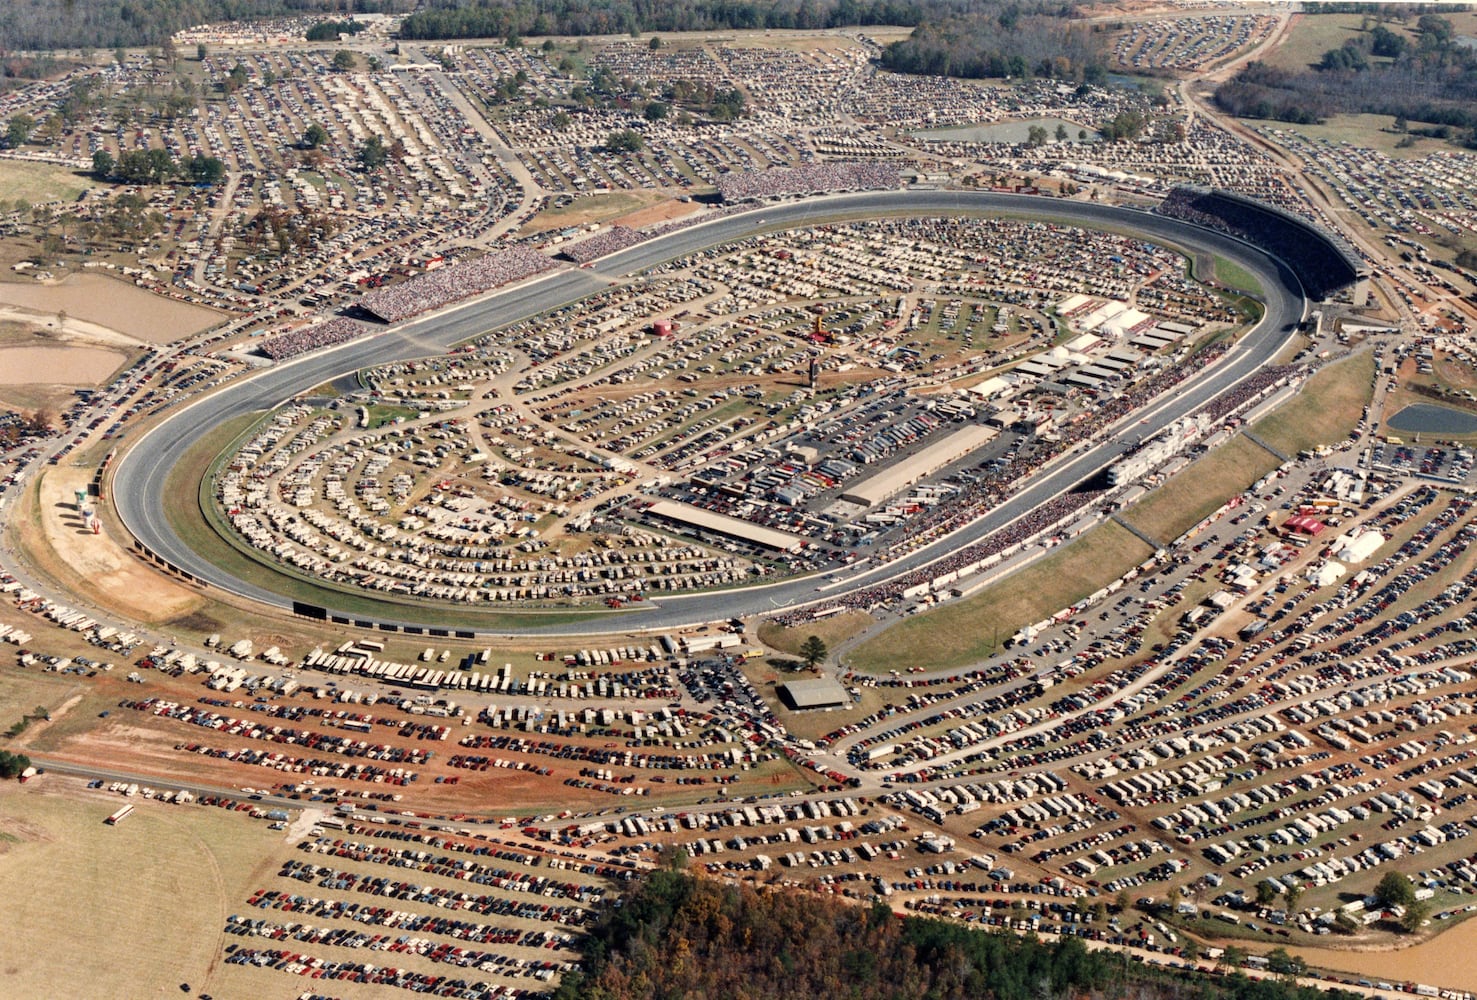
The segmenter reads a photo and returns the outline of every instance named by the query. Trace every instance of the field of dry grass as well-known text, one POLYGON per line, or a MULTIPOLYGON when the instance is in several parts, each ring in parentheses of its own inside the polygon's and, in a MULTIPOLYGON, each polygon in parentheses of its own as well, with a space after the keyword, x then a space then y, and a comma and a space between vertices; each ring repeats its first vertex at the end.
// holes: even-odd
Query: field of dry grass
POLYGON ((996 652, 1023 624, 1035 622, 1096 591, 1151 554, 1149 547, 1121 526, 1111 522, 1094 529, 1054 553, 967 598, 905 620, 858 647, 846 660, 857 671, 880 674, 924 664, 931 670, 957 669, 979 661, 996 652))

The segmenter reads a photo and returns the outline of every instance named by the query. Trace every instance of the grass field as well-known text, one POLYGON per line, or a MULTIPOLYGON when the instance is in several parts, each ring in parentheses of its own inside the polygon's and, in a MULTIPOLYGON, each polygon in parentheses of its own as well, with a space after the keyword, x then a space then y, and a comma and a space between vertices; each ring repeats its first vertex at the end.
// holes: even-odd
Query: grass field
POLYGON ((1258 437, 1289 455, 1321 445, 1332 445, 1345 438, 1359 421, 1364 407, 1370 400, 1374 361, 1370 351, 1362 351, 1354 356, 1330 365, 1309 379, 1292 400, 1255 424, 1253 430, 1258 437))
POLYGON ((539 212, 522 229, 526 234, 581 225, 613 218, 661 200, 661 196, 648 192, 638 193, 613 192, 577 196, 568 205, 558 208, 552 208, 539 212))
MULTIPOLYGON (((1325 140, 1336 144, 1346 142, 1378 151, 1394 158, 1424 157, 1437 150, 1459 148, 1459 145, 1441 139, 1414 136, 1412 145, 1400 148, 1399 144, 1408 136, 1393 130, 1393 118, 1388 115, 1366 114, 1342 114, 1331 116, 1321 124, 1298 124, 1282 122, 1247 122, 1255 127, 1259 125, 1295 132, 1314 140, 1325 140)), ((1420 127, 1422 123, 1413 121, 1411 127, 1420 127)))
POLYGON ((0 994, 11 997, 178 996, 180 982, 202 987, 220 954, 222 922, 247 891, 243 882, 272 851, 272 835, 231 812, 145 803, 116 828, 102 822, 123 801, 115 796, 60 795, 43 790, 52 779, 44 775, 23 788, 10 783, 0 790, 0 839, 0 921, 23 931, 29 946, 13 950, 0 967, 0 994))
POLYGON ((1222 285, 1243 291, 1259 297, 1265 295, 1261 284, 1253 275, 1240 265, 1217 254, 1214 261, 1214 269, 1216 278, 1222 285))
POLYGON ((793 656, 799 656, 801 647, 808 637, 813 635, 821 638, 831 650, 838 644, 866 628, 873 620, 870 615, 860 611, 848 611, 809 624, 787 627, 768 620, 760 624, 757 637, 766 646, 793 656))
POLYGON ((1319 61, 1327 50, 1341 47, 1348 39, 1360 37, 1361 14, 1298 15, 1294 17, 1285 40, 1281 45, 1262 54, 1262 61, 1276 67, 1292 70, 1308 69, 1319 61))
POLYGON ((1149 494, 1122 515, 1125 521, 1162 543, 1168 543, 1219 507, 1227 498, 1277 467, 1280 463, 1274 455, 1241 435, 1208 453, 1171 478, 1168 483, 1149 494))
POLYGON ((97 184, 73 168, 50 164, 0 160, 0 201, 13 202, 20 198, 33 205, 54 201, 74 201, 84 191, 92 189, 97 184))
POLYGON ((958 669, 992 655, 1024 624, 1035 622, 1100 589, 1152 553, 1148 546, 1121 526, 1111 522, 1094 529, 1036 563, 988 587, 972 597, 905 620, 858 647, 846 660, 853 669, 874 674, 923 664, 934 670, 958 669))

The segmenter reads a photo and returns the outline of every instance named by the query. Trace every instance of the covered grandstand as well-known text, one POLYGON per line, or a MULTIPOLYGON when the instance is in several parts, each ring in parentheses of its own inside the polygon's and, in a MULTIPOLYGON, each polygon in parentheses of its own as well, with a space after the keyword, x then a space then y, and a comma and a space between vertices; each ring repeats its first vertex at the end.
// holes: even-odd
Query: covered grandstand
POLYGON ((1355 305, 1363 305, 1370 273, 1369 267, 1343 239, 1308 219, 1258 199, 1227 190, 1182 186, 1174 188, 1156 210, 1161 214, 1227 232, 1275 254, 1291 268, 1312 300, 1327 300, 1348 289, 1355 305))

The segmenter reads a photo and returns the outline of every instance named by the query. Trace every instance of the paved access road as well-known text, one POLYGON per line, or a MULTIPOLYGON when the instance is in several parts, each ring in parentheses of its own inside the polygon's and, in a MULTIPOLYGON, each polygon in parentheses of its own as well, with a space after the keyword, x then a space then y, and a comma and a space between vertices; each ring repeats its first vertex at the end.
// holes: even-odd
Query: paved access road
MULTIPOLYGON (((1021 492, 970 526, 894 562, 844 579, 844 585, 817 592, 817 577, 794 579, 759 587, 662 597, 633 612, 592 613, 588 622, 541 627, 538 613, 529 613, 527 628, 478 629, 479 634, 595 634, 642 629, 661 629, 773 611, 823 599, 831 600, 919 567, 977 541, 1096 473, 1138 440, 1150 436, 1272 362, 1303 315, 1306 299, 1290 269, 1269 254, 1225 235, 1138 210, 1082 202, 983 192, 902 191, 831 196, 771 205, 689 227, 602 259, 594 268, 564 270, 337 347, 265 369, 181 409, 147 432, 118 464, 113 485, 114 501, 126 527, 154 553, 215 587, 274 607, 291 608, 291 599, 212 565, 180 540, 165 518, 166 482, 171 467, 196 441, 227 420, 270 409, 325 381, 370 365, 442 354, 461 341, 584 298, 608 286, 609 281, 706 248, 736 241, 765 229, 811 225, 843 218, 891 214, 930 215, 972 212, 1034 219, 1139 233, 1152 240, 1235 260, 1259 280, 1267 296, 1265 318, 1221 361, 1136 415, 1126 432, 1054 464, 1021 492)), ((408 606, 386 603, 376 622, 417 625, 408 606)))

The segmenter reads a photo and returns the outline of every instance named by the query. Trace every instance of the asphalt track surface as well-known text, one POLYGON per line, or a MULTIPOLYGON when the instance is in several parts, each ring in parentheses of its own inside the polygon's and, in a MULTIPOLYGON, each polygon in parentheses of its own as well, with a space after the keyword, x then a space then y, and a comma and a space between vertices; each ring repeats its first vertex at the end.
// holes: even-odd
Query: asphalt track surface
MULTIPOLYGON (((779 227, 797 227, 868 215, 979 213, 1138 233, 1152 241, 1233 259, 1257 278, 1265 293, 1266 316, 1223 359, 1136 414, 1119 435, 1052 464, 1022 491, 965 528, 890 563, 859 572, 797 578, 761 586, 649 598, 638 611, 592 613, 587 621, 540 626, 538 612, 529 612, 527 627, 478 628, 473 617, 453 628, 483 635, 587 635, 678 627, 793 608, 870 587, 948 555, 984 537, 1094 475, 1136 443, 1196 409, 1273 361, 1303 316, 1306 302, 1302 288, 1288 267, 1266 251, 1217 232, 1134 209, 1030 196, 978 192, 910 191, 829 196, 771 205, 686 228, 599 260, 593 268, 562 270, 351 342, 262 370, 182 408, 146 433, 118 464, 112 488, 117 511, 133 536, 168 563, 219 589, 277 608, 292 609, 292 598, 233 576, 186 546, 165 518, 166 480, 175 461, 212 428, 239 416, 266 411, 325 381, 372 365, 444 354, 457 343, 586 297, 609 286, 610 279, 630 275, 672 259, 779 227)), ((329 613, 388 625, 421 627, 411 605, 384 601, 382 613, 347 613, 328 607, 329 613)), ((490 604, 477 607, 504 616, 517 613, 490 604)))

